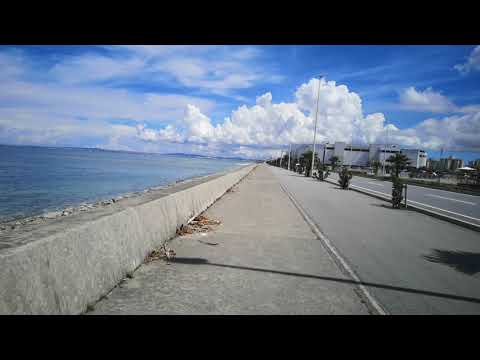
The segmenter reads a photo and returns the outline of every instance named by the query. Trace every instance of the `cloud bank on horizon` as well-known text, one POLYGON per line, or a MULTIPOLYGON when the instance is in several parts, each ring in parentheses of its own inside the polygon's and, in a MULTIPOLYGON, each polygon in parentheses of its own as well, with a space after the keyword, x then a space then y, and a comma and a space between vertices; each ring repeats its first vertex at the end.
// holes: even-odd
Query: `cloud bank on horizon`
MULTIPOLYGON (((420 81, 390 78, 410 64, 393 61, 387 65, 363 64, 358 68, 333 62, 330 69, 343 68, 341 72, 329 71, 328 80, 315 78, 307 72, 300 75, 291 69, 305 69, 299 50, 303 51, 305 62, 315 59, 324 59, 326 54, 336 54, 335 49, 295 46, 290 54, 288 47, 218 46, 109 46, 87 47, 0 47, 0 143, 15 144, 100 147, 105 149, 156 152, 179 152, 252 158, 265 158, 278 154, 278 150, 292 144, 311 143, 318 95, 319 102, 317 142, 352 141, 356 143, 384 143, 388 127, 389 142, 405 146, 435 150, 442 148, 460 151, 480 151, 480 93, 474 84, 480 72, 480 46, 466 48, 468 56, 451 55, 451 64, 431 64, 430 69, 444 69, 442 73, 420 81), (437 89, 442 82, 452 95, 448 96, 437 89), (282 66, 274 66, 278 59, 290 59, 282 66), (353 92, 349 84, 359 89, 353 92)), ((434 55, 422 49, 413 49, 419 65, 422 58, 434 55)), ((344 50, 358 54, 357 61, 361 63, 362 46, 344 50)), ((448 54, 452 51, 445 47, 434 49, 448 54)), ((329 63, 322 63, 322 68, 329 68, 329 63)), ((363 61, 370 61, 366 54, 363 61)))

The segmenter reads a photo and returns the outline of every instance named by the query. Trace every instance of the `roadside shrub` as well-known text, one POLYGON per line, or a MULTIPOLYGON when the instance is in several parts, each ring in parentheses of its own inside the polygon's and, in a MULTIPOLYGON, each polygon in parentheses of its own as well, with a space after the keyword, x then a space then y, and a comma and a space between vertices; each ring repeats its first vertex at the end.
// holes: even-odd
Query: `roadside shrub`
POLYGON ((340 179, 338 181, 342 189, 348 189, 350 184, 350 180, 352 179, 352 173, 345 167, 343 167, 339 174, 340 179))
POLYGON ((404 184, 402 180, 399 178, 394 176, 393 178, 392 176, 392 207, 395 208, 400 208, 403 198, 403 188, 404 184))
POLYGON ((328 169, 325 165, 321 165, 318 170, 318 176, 317 178, 321 181, 323 181, 328 178, 329 174, 330 174, 328 169))

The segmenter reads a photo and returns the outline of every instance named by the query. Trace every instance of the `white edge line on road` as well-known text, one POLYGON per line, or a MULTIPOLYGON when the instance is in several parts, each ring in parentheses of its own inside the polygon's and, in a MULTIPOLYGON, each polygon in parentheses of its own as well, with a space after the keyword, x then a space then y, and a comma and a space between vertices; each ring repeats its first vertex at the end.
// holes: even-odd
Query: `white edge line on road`
MULTIPOLYGON (((431 208, 444 212, 450 213, 459 216, 471 219, 476 221, 480 221, 480 219, 478 218, 473 217, 465 215, 451 211, 440 208, 422 203, 407 199, 407 203, 412 203, 431 208)), ((351 187, 354 187, 368 191, 377 193, 390 198, 392 196, 391 195, 380 192, 370 189, 361 187, 357 185, 351 185, 351 187)))
POLYGON ((314 233, 324 244, 330 252, 337 260, 346 271, 349 275, 356 283, 362 293, 370 304, 375 310, 379 315, 388 315, 388 313, 380 304, 370 293, 367 288, 363 285, 360 279, 353 270, 344 259, 337 251, 330 241, 318 228, 313 221, 294 198, 280 182, 280 186, 301 214, 311 228, 314 233))
MULTIPOLYGON (((425 189, 428 189, 428 191, 434 191, 432 192, 438 191, 442 193, 452 193, 457 194, 460 196, 466 196, 473 197, 476 199, 480 199, 480 195, 474 195, 460 192, 456 192, 443 189, 433 188, 434 187, 423 186, 412 184, 408 184, 409 188, 412 187, 416 189, 425 191, 425 189)), ((354 180, 362 182, 364 180, 368 180, 368 178, 365 178, 357 176, 354 180), (361 179, 363 180, 358 180, 361 179)), ((377 180, 375 181, 382 182, 387 182, 391 185, 391 181, 387 180, 377 180)))
POLYGON ((455 201, 472 205, 476 205, 476 203, 466 201, 450 198, 437 195, 433 194, 425 194, 425 196, 427 196, 439 198, 448 200, 453 201, 455 201))
POLYGON ((378 186, 382 186, 382 187, 385 185, 374 182, 368 182, 366 183, 372 184, 378 186))

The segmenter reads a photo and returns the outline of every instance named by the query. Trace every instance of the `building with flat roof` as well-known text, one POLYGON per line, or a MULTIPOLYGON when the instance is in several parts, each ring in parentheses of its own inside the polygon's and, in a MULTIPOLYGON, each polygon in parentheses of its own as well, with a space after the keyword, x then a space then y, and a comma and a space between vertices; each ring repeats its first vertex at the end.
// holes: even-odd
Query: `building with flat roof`
POLYGON ((426 163, 426 165, 427 169, 435 171, 439 169, 440 167, 440 161, 435 159, 428 159, 426 163))
POLYGON ((464 163, 462 159, 454 158, 451 156, 447 157, 449 158, 442 158, 440 159, 439 170, 448 171, 455 171, 459 168, 463 167, 464 163))
POLYGON ((469 162, 469 167, 477 169, 480 168, 480 159, 475 159, 477 160, 473 160, 469 162))
MULTIPOLYGON (((403 149, 394 144, 390 145, 377 144, 363 145, 358 145, 348 144, 344 142, 336 142, 332 144, 316 144, 315 149, 319 162, 325 162, 325 164, 331 164, 331 157, 336 156, 339 160, 340 165, 355 167, 367 167, 371 165, 372 161, 376 160, 381 162, 382 164, 389 165, 388 158, 397 153, 405 154, 409 159, 409 166, 417 168, 425 167, 427 163, 427 154, 424 150, 418 149, 403 149)), ((292 157, 299 157, 306 151, 312 150, 312 145, 302 144, 300 145, 292 145, 292 157)))

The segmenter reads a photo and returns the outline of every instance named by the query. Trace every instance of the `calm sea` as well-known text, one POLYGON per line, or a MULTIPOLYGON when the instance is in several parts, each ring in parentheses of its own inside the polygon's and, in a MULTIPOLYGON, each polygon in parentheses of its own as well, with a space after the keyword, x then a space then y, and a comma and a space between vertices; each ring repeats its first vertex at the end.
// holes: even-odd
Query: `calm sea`
POLYGON ((233 159, 202 158, 183 155, 168 155, 106 151, 90 149, 33 147, 27 146, 12 146, 0 145, 0 222, 56 210, 86 202, 93 202, 131 192, 140 191, 148 187, 166 185, 176 181, 236 168, 249 162, 233 159))

